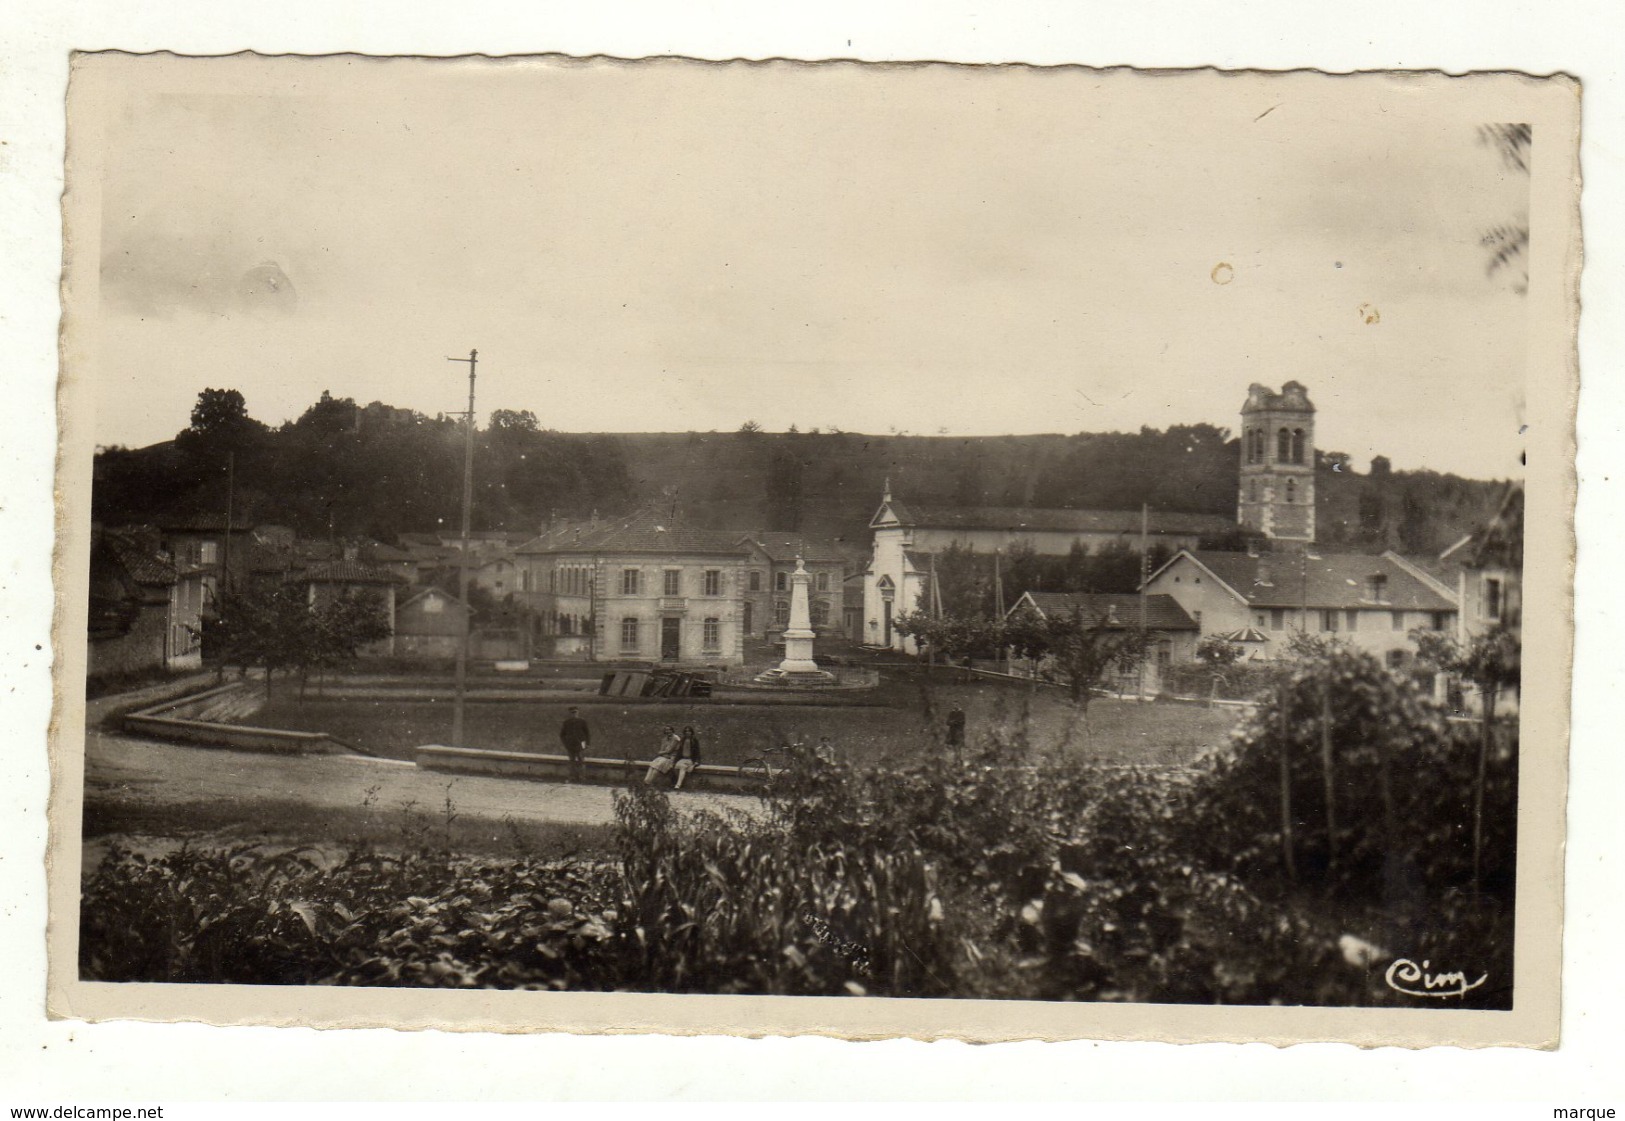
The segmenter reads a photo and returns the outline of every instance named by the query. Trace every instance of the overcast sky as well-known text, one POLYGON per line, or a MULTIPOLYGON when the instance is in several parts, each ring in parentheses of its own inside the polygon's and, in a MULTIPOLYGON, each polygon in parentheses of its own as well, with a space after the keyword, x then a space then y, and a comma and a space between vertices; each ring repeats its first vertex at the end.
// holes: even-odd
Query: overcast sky
POLYGON ((169 69, 124 94, 98 142, 103 159, 97 442, 141 445, 173 436, 203 386, 240 388, 254 416, 271 424, 297 415, 323 392, 437 412, 462 408, 464 368, 444 360, 480 348, 480 409, 532 409, 546 428, 599 431, 733 430, 741 424, 963 434, 1100 431, 1205 421, 1233 428, 1249 382, 1304 381, 1318 406, 1320 447, 1489 478, 1517 473, 1525 373, 1524 302, 1506 275, 1487 276, 1482 232, 1526 213, 1528 186, 1463 119, 1398 86, 1305 77, 1271 80, 1007 69, 573 64, 485 66, 284 60, 235 67, 195 62, 201 83, 179 89, 169 69))

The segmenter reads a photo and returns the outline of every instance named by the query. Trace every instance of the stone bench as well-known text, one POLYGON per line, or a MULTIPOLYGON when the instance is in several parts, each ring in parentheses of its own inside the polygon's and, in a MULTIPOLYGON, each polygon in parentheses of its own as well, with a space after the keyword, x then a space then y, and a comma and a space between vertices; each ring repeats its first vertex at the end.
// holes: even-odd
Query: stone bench
MULTIPOLYGON (((429 770, 560 783, 570 780, 570 762, 567 756, 432 745, 425 745, 414 750, 414 759, 418 767, 429 770)), ((759 793, 759 781, 741 773, 737 767, 703 764, 693 769, 682 790, 745 794, 759 793)), ((623 786, 642 782, 651 761, 587 757, 582 764, 582 780, 589 784, 623 786)))

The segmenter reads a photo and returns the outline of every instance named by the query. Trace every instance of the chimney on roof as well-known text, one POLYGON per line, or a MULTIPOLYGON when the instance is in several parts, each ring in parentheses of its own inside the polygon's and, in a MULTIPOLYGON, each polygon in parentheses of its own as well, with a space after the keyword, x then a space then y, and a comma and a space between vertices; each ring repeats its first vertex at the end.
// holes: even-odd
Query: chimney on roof
POLYGON ((1260 553, 1258 557, 1258 562, 1255 578, 1255 585, 1266 587, 1273 587, 1271 559, 1269 555, 1260 553))

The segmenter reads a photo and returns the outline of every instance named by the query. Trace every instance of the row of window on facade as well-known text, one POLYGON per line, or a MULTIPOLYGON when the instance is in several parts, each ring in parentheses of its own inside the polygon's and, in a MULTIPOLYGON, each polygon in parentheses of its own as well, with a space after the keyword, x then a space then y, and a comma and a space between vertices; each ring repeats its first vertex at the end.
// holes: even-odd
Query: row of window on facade
MULTIPOLYGON (((574 613, 558 612, 552 614, 553 633, 564 635, 585 635, 591 632, 589 617, 574 613)), ((815 627, 823 628, 829 626, 831 611, 830 604, 823 600, 814 600, 809 603, 810 622, 815 627)), ((788 626, 792 607, 786 599, 774 603, 774 623, 780 627, 788 626)), ((748 602, 745 606, 744 629, 747 634, 753 630, 751 606, 748 602)))
MULTIPOLYGON (((1284 493, 1284 501, 1289 504, 1296 503, 1298 499, 1297 494, 1296 480, 1289 478, 1285 480, 1284 493)), ((1247 484, 1247 501, 1255 503, 1260 501, 1261 490, 1257 480, 1249 480, 1247 484)))
MULTIPOLYGON (((1329 633, 1359 631, 1361 609, 1314 609, 1313 613, 1320 631, 1329 633)), ((1450 612, 1438 611, 1411 613, 1401 610, 1389 611, 1391 629, 1396 632, 1408 631, 1407 623, 1411 614, 1424 615, 1429 630, 1444 631, 1450 626, 1450 612)), ((1297 609, 1274 608, 1255 613, 1255 626, 1278 631, 1288 629, 1289 623, 1295 622, 1303 612, 1297 609)), ((1192 615, 1200 624, 1200 611, 1192 615)))
MULTIPOLYGON (((640 649, 642 638, 642 620, 636 617, 625 617, 620 622, 621 653, 637 653, 640 649)), ((721 620, 716 617, 707 617, 702 622, 702 649, 708 653, 721 653, 721 620)))
MULTIPOLYGON (((549 592, 570 595, 590 595, 593 569, 589 566, 562 566, 549 570, 549 592)), ((620 572, 619 590, 622 596, 643 595, 643 570, 638 568, 623 568, 620 572)), ((723 574, 721 569, 706 569, 701 572, 700 588, 697 595, 714 598, 723 594, 723 574)), ((683 568, 662 569, 661 595, 673 597, 683 595, 683 568)), ((757 569, 747 572, 747 589, 751 592, 762 592, 764 574, 757 569)), ((812 574, 815 591, 826 592, 830 589, 830 573, 823 571, 812 574)), ((774 572, 774 591, 788 592, 790 588, 790 572, 774 572)), ((522 579, 522 590, 529 591, 529 573, 525 572, 522 579)))
MULTIPOLYGON (((1305 460, 1305 434, 1302 428, 1290 429, 1283 427, 1277 432, 1275 461, 1282 463, 1303 464, 1305 460)), ((1247 455, 1246 462, 1253 464, 1266 463, 1267 433, 1261 428, 1253 428, 1246 433, 1247 455)))

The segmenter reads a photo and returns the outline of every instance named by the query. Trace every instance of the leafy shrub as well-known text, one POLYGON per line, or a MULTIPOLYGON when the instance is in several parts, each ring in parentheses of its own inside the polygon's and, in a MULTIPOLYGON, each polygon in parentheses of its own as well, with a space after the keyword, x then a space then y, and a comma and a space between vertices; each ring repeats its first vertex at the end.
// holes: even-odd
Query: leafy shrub
MULTIPOLYGON (((1345 645, 1333 645, 1285 665, 1271 697, 1241 723, 1230 747, 1207 760, 1205 773, 1191 788, 1183 816, 1190 849, 1215 867, 1228 868, 1261 885, 1283 879, 1281 759, 1285 755, 1290 776, 1286 784, 1296 871, 1328 884, 1351 900, 1415 903, 1470 886, 1472 799, 1477 754, 1476 729, 1450 723, 1413 680, 1389 673, 1373 655, 1345 645)), ((1486 785, 1486 884, 1493 891, 1510 891, 1515 853, 1516 731, 1509 728, 1507 742, 1491 758, 1486 785)))
POLYGON ((620 973, 608 876, 601 867, 556 862, 439 860, 360 853, 330 864, 311 850, 267 850, 245 846, 206 852, 185 847, 156 859, 125 850, 112 850, 86 885, 82 907, 80 969, 85 979, 264 984, 341 984, 524 988, 612 988, 620 973))
POLYGON ((1183 663, 1163 667, 1159 670, 1163 691, 1180 696, 1229 700, 1250 700, 1256 698, 1272 681, 1271 667, 1257 663, 1241 662, 1222 666, 1199 663, 1183 663))

